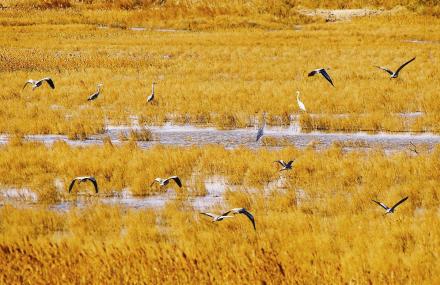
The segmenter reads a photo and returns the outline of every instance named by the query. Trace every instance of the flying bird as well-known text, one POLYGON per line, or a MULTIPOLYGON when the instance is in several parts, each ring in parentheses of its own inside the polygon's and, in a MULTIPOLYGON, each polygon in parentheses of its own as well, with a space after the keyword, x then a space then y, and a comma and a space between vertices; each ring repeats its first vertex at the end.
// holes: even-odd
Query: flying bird
POLYGON ((248 219, 252 222, 255 231, 256 229, 255 220, 252 214, 249 212, 244 208, 234 208, 224 214, 222 215, 226 215, 231 212, 231 213, 235 215, 236 214, 242 214, 246 215, 248 219))
POLYGON ((55 86, 53 80, 51 78, 47 77, 39 80, 35 80, 29 79, 25 84, 23 88, 23 90, 29 84, 33 85, 32 86, 32 90, 34 90, 39 87, 42 86, 43 82, 47 82, 49 86, 53 89, 55 88, 55 86))
POLYGON ((372 200, 372 201, 376 203, 387 211, 386 212, 385 214, 394 213, 395 208, 408 199, 408 196, 402 199, 393 206, 390 208, 383 203, 379 202, 380 201, 372 200))
POLYGON ((159 177, 154 180, 151 184, 150 186, 152 186, 155 182, 159 183, 160 186, 166 186, 171 181, 169 180, 174 180, 179 187, 182 187, 182 184, 180 178, 177 176, 172 176, 165 179, 159 178, 159 177))
POLYGON ((154 92, 154 87, 156 83, 154 81, 152 84, 152 91, 150 96, 148 96, 147 101, 147 103, 151 102, 154 98, 155 93, 154 92))
POLYGON ((214 213, 205 212, 199 213, 208 216, 212 218, 212 222, 217 222, 221 221, 226 218, 233 218, 233 216, 229 216, 227 215, 231 212, 229 211, 225 213, 220 215, 212 214, 214 213))
POLYGON ((264 134, 264 130, 266 123, 266 118, 265 120, 266 115, 264 112, 263 117, 263 123, 262 125, 258 130, 256 138, 256 142, 258 142, 258 141, 264 134))
POLYGON ((97 192, 98 194, 98 187, 96 179, 92 176, 83 176, 81 177, 77 177, 73 179, 69 187, 69 193, 70 193, 76 181, 78 181, 78 183, 84 182, 88 180, 92 182, 94 186, 96 194, 97 192))
POLYGON ((399 74, 400 71, 408 64, 416 59, 416 57, 415 57, 401 65, 396 71, 397 72, 394 72, 384 67, 376 66, 374 66, 385 71, 390 74, 390 78, 397 78, 399 74))
POLYGON ((287 163, 282 160, 277 160, 273 162, 277 162, 282 166, 282 170, 281 168, 280 171, 287 170, 293 169, 292 168, 292 163, 295 161, 293 160, 287 162, 287 163))
POLYGON ((300 98, 299 100, 300 93, 301 92, 297 91, 297 102, 299 109, 305 112, 307 112, 306 109, 306 108, 303 102, 301 102, 300 98))
MULTIPOLYGON (((320 73, 334 88, 334 85, 331 78, 327 72, 325 68, 319 68, 314 70, 309 73, 308 74, 309 77, 314 76, 314 75, 320 73)), ((330 70, 330 68, 327 68, 327 70, 330 70)))
POLYGON ((97 86, 97 91, 91 95, 89 96, 87 100, 90 101, 97 99, 97 98, 100 94, 103 84, 101 83, 100 82, 97 86))

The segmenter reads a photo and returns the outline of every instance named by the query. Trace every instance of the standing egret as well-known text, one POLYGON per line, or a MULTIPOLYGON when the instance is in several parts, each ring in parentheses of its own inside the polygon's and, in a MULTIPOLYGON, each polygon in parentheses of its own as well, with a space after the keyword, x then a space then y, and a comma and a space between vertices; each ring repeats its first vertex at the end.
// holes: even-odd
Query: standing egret
POLYGON ((401 65, 396 71, 397 72, 394 72, 384 67, 376 66, 374 66, 385 71, 390 74, 390 79, 399 77, 398 76, 400 71, 408 64, 416 59, 416 57, 415 57, 401 65))
POLYGON ((299 109, 305 112, 307 112, 306 109, 306 108, 303 102, 301 102, 299 98, 300 94, 299 90, 298 92, 297 90, 297 102, 299 109))
POLYGON ((32 90, 34 90, 39 87, 42 86, 43 82, 47 82, 49 86, 53 89, 55 88, 55 86, 53 80, 51 78, 47 77, 39 80, 35 80, 29 79, 25 84, 23 88, 23 90, 29 84, 33 85, 32 86, 32 90))
POLYGON ((160 186, 166 186, 171 181, 169 180, 174 180, 181 189, 182 185, 180 178, 177 176, 172 176, 165 179, 159 178, 159 177, 154 180, 151 184, 150 186, 152 186, 155 182, 159 183, 160 186))
MULTIPOLYGON (((320 73, 334 88, 334 85, 331 78, 327 72, 325 68, 319 68, 314 70, 309 73, 308 74, 309 77, 314 76, 314 75, 320 73)), ((327 68, 327 70, 330 70, 330 68, 327 68)))
POLYGON ((98 187, 96 179, 92 176, 80 176, 82 177, 77 177, 73 179, 69 187, 69 188, 68 192, 70 193, 76 181, 78 181, 78 183, 84 182, 88 180, 92 182, 94 186, 96 194, 97 192, 98 194, 98 187))
POLYGON ((408 196, 402 199, 393 206, 390 208, 383 203, 379 202, 380 201, 372 200, 372 201, 376 203, 380 206, 386 210, 385 214, 394 213, 395 208, 408 199, 408 196))
POLYGON ((147 101, 148 104, 150 102, 153 101, 155 93, 154 88, 154 87, 156 83, 154 82, 152 82, 152 91, 150 96, 148 96, 147 101))
POLYGON ((87 100, 90 101, 97 99, 97 98, 100 94, 103 84, 101 83, 100 82, 97 86, 97 91, 91 95, 89 97, 87 100))

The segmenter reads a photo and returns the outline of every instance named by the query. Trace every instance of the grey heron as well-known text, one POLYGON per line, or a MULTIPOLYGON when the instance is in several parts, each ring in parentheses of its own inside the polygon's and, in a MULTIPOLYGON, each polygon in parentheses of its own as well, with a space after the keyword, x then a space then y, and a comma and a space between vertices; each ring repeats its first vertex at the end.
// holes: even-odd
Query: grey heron
POLYGON ((248 219, 252 222, 255 231, 256 229, 255 220, 252 214, 244 208, 234 208, 224 214, 222 215, 226 215, 231 212, 231 213, 235 215, 236 214, 242 214, 246 215, 248 219))
POLYGON ((299 96, 300 96, 300 92, 298 90, 297 93, 297 102, 299 109, 305 112, 307 112, 306 109, 305 105, 304 104, 300 99, 299 96))
POLYGON ((263 113, 263 123, 262 125, 258 130, 256 138, 256 142, 258 142, 258 141, 264 134, 264 130, 266 123, 266 113, 263 113))
POLYGON ((174 180, 181 189, 182 185, 180 178, 177 176, 172 176, 165 179, 159 178, 154 178, 156 179, 152 182, 150 186, 152 186, 155 182, 159 183, 160 186, 166 186, 171 181, 169 180, 174 180))
POLYGON ((156 83, 154 82, 152 82, 152 90, 151 95, 149 95, 147 99, 147 103, 151 102, 152 101, 153 101, 155 93, 154 88, 154 87, 156 83))
POLYGON ((410 141, 410 143, 411 147, 409 148, 410 150, 411 151, 418 155, 419 153, 416 146, 413 142, 410 141))
POLYGON ((199 213, 208 216, 212 218, 212 222, 218 222, 224 220, 226 218, 233 218, 233 216, 229 216, 227 215, 231 212, 229 211, 225 213, 220 215, 212 214, 214 213, 205 212, 199 213))
POLYGON ((29 79, 25 84, 23 88, 23 90, 29 84, 33 85, 32 86, 32 90, 34 90, 39 87, 42 86, 43 82, 47 82, 49 86, 53 89, 55 88, 55 87, 54 83, 52 79, 48 77, 38 80, 35 80, 29 79))
POLYGON ((394 213, 395 208, 408 199, 408 196, 402 199, 393 206, 391 208, 387 206, 383 203, 375 200, 371 200, 376 203, 380 206, 386 210, 385 214, 394 213))
POLYGON ((92 182, 94 186, 96 194, 97 192, 98 194, 98 187, 96 179, 92 176, 80 176, 82 177, 77 177, 73 179, 69 187, 69 188, 68 192, 70 193, 76 181, 78 181, 78 183, 84 182, 88 180, 92 182))
MULTIPOLYGON (((314 76, 314 75, 320 73, 334 88, 334 85, 331 78, 327 72, 325 68, 318 68, 320 69, 316 69, 308 73, 308 75, 309 77, 314 76)), ((327 68, 327 70, 330 70, 330 68, 327 68)))
POLYGON ((291 170, 292 168, 292 163, 295 161, 293 160, 287 162, 287 163, 282 160, 277 160, 273 162, 277 162, 282 166, 282 170, 281 168, 280 171, 287 170, 291 170))
POLYGON ((376 66, 374 66, 385 71, 389 74, 390 74, 390 79, 399 77, 398 76, 400 71, 408 64, 416 59, 416 57, 415 57, 401 65, 398 69, 394 72, 384 67, 376 66))
POLYGON ((97 91, 91 95, 89 96, 87 100, 90 101, 97 99, 98 95, 99 96, 102 89, 103 84, 101 83, 100 82, 97 86, 97 91))

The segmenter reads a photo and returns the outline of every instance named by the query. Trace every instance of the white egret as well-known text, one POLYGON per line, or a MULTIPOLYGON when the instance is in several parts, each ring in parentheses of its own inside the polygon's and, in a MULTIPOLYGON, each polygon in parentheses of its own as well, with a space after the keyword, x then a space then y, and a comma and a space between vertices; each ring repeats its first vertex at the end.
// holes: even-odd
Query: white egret
POLYGON ((299 100, 300 93, 301 92, 297 91, 297 102, 299 109, 305 112, 307 112, 306 109, 306 108, 303 102, 301 102, 300 98, 299 100))

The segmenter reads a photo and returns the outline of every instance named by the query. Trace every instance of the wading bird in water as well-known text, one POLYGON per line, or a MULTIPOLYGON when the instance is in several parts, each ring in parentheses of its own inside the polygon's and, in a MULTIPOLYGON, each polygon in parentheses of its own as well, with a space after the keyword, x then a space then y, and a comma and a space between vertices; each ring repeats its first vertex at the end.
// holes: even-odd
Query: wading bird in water
MULTIPOLYGON (((320 74, 334 87, 334 85, 331 78, 327 72, 325 68, 319 68, 314 70, 309 73, 308 74, 309 77, 314 76, 314 75, 319 73, 320 74)), ((330 70, 330 68, 327 68, 327 70, 330 70)))
POLYGON ((77 177, 73 179, 69 187, 69 193, 70 193, 76 181, 78 181, 78 183, 84 182, 88 180, 92 182, 94 186, 96 194, 97 192, 98 194, 98 187, 96 179, 92 176, 83 176, 81 177, 77 177))
POLYGON ((277 162, 282 166, 282 170, 281 168, 280 171, 287 170, 291 170, 292 168, 292 163, 295 161, 293 160, 287 162, 287 163, 282 160, 277 160, 273 162, 277 162))
POLYGON ((97 91, 91 95, 89 97, 87 100, 90 101, 97 99, 100 94, 100 93, 102 89, 103 84, 101 83, 100 82, 97 86, 97 91))
POLYGON ((174 180, 179 187, 182 187, 182 184, 180 178, 177 176, 172 176, 165 179, 159 178, 159 177, 154 180, 151 184, 150 186, 157 182, 161 186, 166 186, 171 181, 169 180, 174 180))
POLYGON ((32 86, 32 90, 34 90, 39 87, 42 86, 43 82, 47 82, 49 86, 53 89, 55 88, 55 86, 53 80, 51 78, 47 77, 39 80, 35 80, 29 79, 25 84, 23 88, 23 90, 29 84, 33 85, 32 86))
POLYGON ((264 130, 266 123, 266 115, 267 114, 263 113, 263 123, 262 125, 258 130, 256 138, 256 142, 258 142, 258 141, 264 134, 264 130))
POLYGON ((152 82, 152 91, 150 96, 148 96, 147 101, 148 104, 150 102, 153 101, 155 93, 154 88, 154 87, 156 83, 154 82, 152 82))
POLYGON ((390 79, 399 77, 398 76, 400 71, 408 64, 416 59, 416 57, 415 57, 401 65, 396 71, 397 72, 394 72, 384 67, 376 66, 374 66, 385 71, 390 74, 390 79))
POLYGON ((371 200, 376 203, 380 206, 386 210, 385 214, 394 213, 395 208, 408 199, 408 196, 402 199, 393 206, 390 208, 383 203, 375 200, 371 200))

